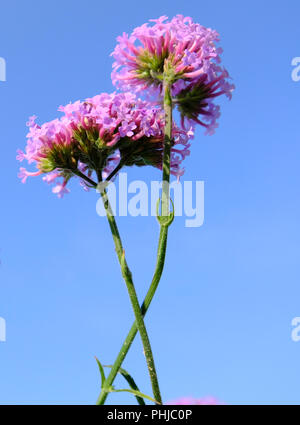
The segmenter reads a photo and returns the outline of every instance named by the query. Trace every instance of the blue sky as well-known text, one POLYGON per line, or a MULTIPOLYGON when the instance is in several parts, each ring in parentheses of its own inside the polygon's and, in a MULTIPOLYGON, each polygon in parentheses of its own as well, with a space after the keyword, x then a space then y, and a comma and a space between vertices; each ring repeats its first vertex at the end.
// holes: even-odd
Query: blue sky
MULTIPOLYGON (((23 186, 17 178, 19 164, 15 160, 16 149, 25 147, 27 117, 36 114, 41 122, 55 118, 59 105, 113 90, 110 78, 112 60, 110 55, 118 35, 161 15, 184 14, 220 33, 224 64, 234 79, 236 89, 232 102, 222 101, 220 127, 214 136, 207 137, 198 129, 186 167, 185 179, 205 181, 205 222, 201 228, 185 228, 183 218, 176 219, 171 228, 166 266, 161 283, 146 320, 153 347, 164 401, 183 396, 199 397, 212 395, 227 403, 300 403, 300 345, 291 340, 291 320, 300 314, 300 279, 299 259, 300 237, 300 177, 299 112, 300 84, 291 80, 291 59, 300 55, 299 1, 218 1, 210 2, 188 1, 114 2, 84 1, 11 1, 0 5, 0 54, 7 62, 7 82, 0 82, 1 175, 0 272, 0 314, 7 322, 7 342, 0 342, 0 403, 95 403, 99 390, 99 378, 94 356, 98 356, 104 363, 113 363, 133 318, 124 284, 121 278, 107 223, 95 213, 97 193, 85 193, 74 181, 71 194, 59 201, 41 179, 31 179, 23 186)), ((157 221, 153 217, 119 218, 120 229, 140 298, 146 293, 153 271, 158 230, 157 221)), ((140 341, 137 337, 124 366, 132 373, 143 392, 151 392, 140 341)), ((160 172, 154 170, 129 170, 128 178, 160 179, 160 172)), ((108 403, 135 403, 129 395, 112 394, 108 403)), ((118 387, 125 385, 118 379, 118 387)))

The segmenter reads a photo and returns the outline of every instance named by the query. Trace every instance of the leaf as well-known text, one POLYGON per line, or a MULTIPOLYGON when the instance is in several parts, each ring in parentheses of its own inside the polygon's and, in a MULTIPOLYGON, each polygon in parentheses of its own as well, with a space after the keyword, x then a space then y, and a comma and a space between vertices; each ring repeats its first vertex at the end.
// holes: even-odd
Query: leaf
POLYGON ((106 380, 104 369, 101 363, 97 357, 95 356, 96 361, 98 365, 101 377, 101 388, 103 388, 106 380))
MULTIPOLYGON (((125 369, 121 368, 120 367, 118 373, 120 373, 128 383, 132 390, 135 391, 140 392, 138 387, 133 378, 125 369)), ((143 405, 145 405, 144 399, 137 395, 136 396, 136 397, 138 404, 143 405)), ((103 367, 113 368, 112 367, 112 365, 103 365, 103 367)))
POLYGON ((137 397, 139 397, 147 399, 155 403, 156 404, 162 404, 160 403, 151 397, 147 395, 142 393, 139 391, 128 389, 121 389, 117 390, 113 389, 109 389, 108 392, 128 392, 133 394, 137 397))

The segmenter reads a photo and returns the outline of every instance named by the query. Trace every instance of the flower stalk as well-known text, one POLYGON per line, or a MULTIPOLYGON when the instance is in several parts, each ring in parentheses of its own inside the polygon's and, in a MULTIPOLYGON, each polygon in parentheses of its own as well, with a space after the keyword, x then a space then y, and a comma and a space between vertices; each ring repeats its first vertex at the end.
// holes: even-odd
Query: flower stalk
MULTIPOLYGON (((131 272, 128 266, 125 256, 125 252, 123 248, 121 239, 115 219, 110 205, 106 190, 104 189, 100 191, 107 217, 113 238, 118 259, 121 267, 122 275, 126 284, 132 306, 134 312, 137 325, 142 341, 149 372, 153 392, 155 400, 160 404, 162 404, 161 396, 157 376, 153 355, 147 331, 144 322, 133 281, 131 272)), ((106 381, 103 388, 103 392, 109 391, 111 384, 106 381)), ((119 365, 117 372, 118 372, 121 365, 119 365)))
MULTIPOLYGON (((160 231, 158 244, 156 265, 151 284, 140 309, 142 316, 144 317, 151 303, 160 281, 163 272, 165 261, 167 244, 168 230, 173 218, 165 221, 164 218, 169 218, 169 191, 170 169, 170 158, 172 138, 172 111, 171 84, 164 80, 164 100, 165 120, 164 139, 163 170, 162 174, 163 186, 162 209, 162 215, 157 217, 160 224, 160 231)), ((104 386, 102 389, 96 404, 100 406, 104 404, 108 395, 108 388, 112 385, 133 342, 138 330, 138 324, 135 320, 123 344, 107 378, 104 386)))
POLYGON ((164 105, 165 119, 164 142, 163 167, 162 182, 162 216, 166 217, 169 216, 169 205, 170 201, 169 194, 170 168, 170 161, 172 138, 172 105, 171 88, 171 84, 167 77, 164 80, 164 105))
MULTIPOLYGON (((164 266, 166 253, 167 242, 168 226, 161 225, 157 256, 156 266, 155 270, 150 287, 143 302, 140 309, 143 317, 144 317, 151 303, 161 278, 164 266)), ((129 350, 134 340, 138 330, 137 322, 135 321, 132 326, 125 340, 113 365, 109 374, 106 379, 105 386, 101 391, 101 392, 96 403, 98 405, 103 405, 105 402, 108 395, 107 389, 112 385, 129 350)))

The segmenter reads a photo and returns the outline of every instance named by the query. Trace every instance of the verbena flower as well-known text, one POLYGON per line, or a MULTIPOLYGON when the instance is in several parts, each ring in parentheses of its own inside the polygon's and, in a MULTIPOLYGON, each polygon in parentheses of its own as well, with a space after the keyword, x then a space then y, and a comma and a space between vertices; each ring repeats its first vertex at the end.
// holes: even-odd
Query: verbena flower
POLYGON ((188 397, 183 397, 176 400, 167 402, 166 404, 169 405, 215 405, 224 404, 219 401, 213 397, 207 397, 196 399, 198 398, 188 397))
MULTIPOLYGON (((107 178, 117 167, 137 165, 138 166, 151 165, 158 168, 162 167, 164 131, 164 115, 162 110, 145 101, 139 99, 133 94, 128 93, 112 94, 104 93, 88 99, 83 102, 78 101, 59 108, 63 113, 62 117, 46 123, 40 126, 35 122, 36 117, 31 117, 28 123, 29 129, 27 145, 25 151, 18 151, 17 159, 21 161, 25 159, 36 166, 36 170, 31 172, 24 168, 20 169, 19 177, 25 182, 28 177, 44 174, 43 179, 49 183, 57 182, 58 177, 63 179, 52 190, 60 197, 69 192, 67 185, 70 178, 81 173, 88 177, 92 177, 95 173, 98 180, 107 178)), ((193 135, 192 129, 184 131, 174 125, 173 136, 173 145, 171 155, 171 173, 180 176, 183 172, 181 164, 185 156, 189 154, 189 140, 193 135)), ((80 179, 83 187, 87 190, 88 186, 84 179, 80 179)))
POLYGON ((139 92, 147 89, 148 94, 158 96, 162 93, 163 78, 167 79, 172 85, 172 95, 176 97, 175 102, 181 114, 183 127, 193 121, 206 127, 208 134, 212 134, 217 126, 216 121, 220 114, 219 109, 213 102, 214 98, 223 94, 230 98, 234 87, 228 80, 230 74, 220 65, 222 49, 216 46, 220 38, 217 32, 193 22, 192 18, 178 15, 169 21, 167 17, 163 16, 156 20, 151 20, 153 25, 145 24, 135 29, 129 37, 126 33, 117 38, 118 43, 112 55, 116 59, 113 65, 112 82, 122 90, 132 90, 139 92))

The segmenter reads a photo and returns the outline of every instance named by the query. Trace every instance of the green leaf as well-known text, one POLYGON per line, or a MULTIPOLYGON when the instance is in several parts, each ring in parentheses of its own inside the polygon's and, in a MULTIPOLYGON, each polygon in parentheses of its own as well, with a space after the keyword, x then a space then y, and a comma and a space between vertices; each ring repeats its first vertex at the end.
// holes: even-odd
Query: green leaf
POLYGON ((160 403, 151 397, 147 395, 140 392, 140 391, 128 389, 121 389, 117 390, 113 389, 109 389, 108 392, 128 392, 135 395, 137 397, 139 397, 147 399, 150 401, 154 402, 156 404, 162 404, 160 403))
MULTIPOLYGON (((131 389, 140 393, 139 389, 133 378, 125 369, 121 368, 120 367, 118 373, 120 373, 128 383, 131 389)), ((144 399, 137 395, 136 396, 136 397, 138 404, 143 405, 145 405, 144 399)), ((103 367, 113 368, 112 367, 112 365, 103 365, 103 367)))
POLYGON ((103 388, 105 383, 106 379, 103 366, 102 365, 98 358, 95 356, 96 361, 98 365, 101 377, 101 388, 103 388))

